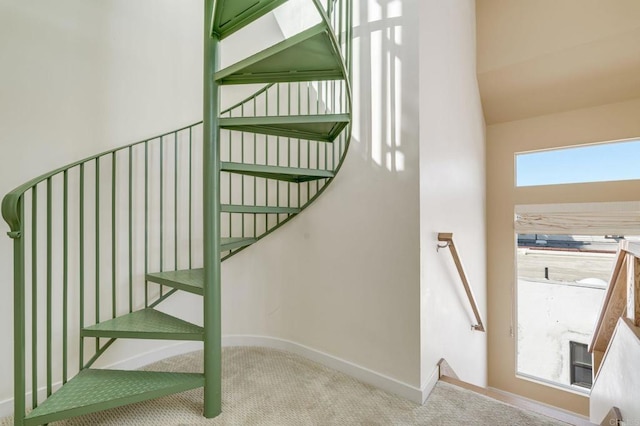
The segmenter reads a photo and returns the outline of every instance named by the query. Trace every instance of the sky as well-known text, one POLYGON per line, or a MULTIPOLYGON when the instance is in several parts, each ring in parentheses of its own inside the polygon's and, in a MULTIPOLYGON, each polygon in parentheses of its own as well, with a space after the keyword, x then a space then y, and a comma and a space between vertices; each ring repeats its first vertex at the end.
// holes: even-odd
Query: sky
POLYGON ((516 168, 517 186, 549 185, 554 184, 640 179, 640 140, 568 148, 516 155, 516 168))

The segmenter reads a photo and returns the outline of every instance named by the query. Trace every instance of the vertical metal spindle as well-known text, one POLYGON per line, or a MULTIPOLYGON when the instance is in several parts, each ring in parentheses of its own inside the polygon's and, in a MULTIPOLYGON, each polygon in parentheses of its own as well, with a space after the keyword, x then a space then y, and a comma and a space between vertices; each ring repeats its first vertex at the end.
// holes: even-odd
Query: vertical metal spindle
POLYGON ((189 243, 189 248, 188 252, 189 256, 189 269, 193 268, 192 267, 192 127, 189 130, 189 165, 188 169, 189 181, 189 200, 188 207, 189 217, 188 221, 189 237, 188 239, 189 243))
MULTIPOLYGON (((84 284, 85 274, 84 268, 85 252, 84 223, 85 223, 84 206, 84 163, 80 163, 79 186, 79 303, 79 328, 81 331, 84 327, 84 307, 85 303, 84 292, 85 288, 84 284)), ((79 370, 84 369, 84 338, 81 336, 79 344, 79 370)))
MULTIPOLYGON (((160 240, 159 245, 159 259, 160 263, 159 267, 160 272, 164 271, 163 265, 164 255, 164 235, 163 231, 164 217, 164 172, 163 174, 164 166, 164 154, 163 137, 160 137, 160 155, 159 178, 159 216, 160 214, 159 223, 159 236, 160 240)), ((163 294, 163 287, 164 286, 160 285, 160 296, 164 295, 163 294)))
MULTIPOLYGON (((253 176, 253 206, 257 205, 257 177, 253 176)), ((253 136, 253 140, 254 144, 253 149, 253 163, 257 165, 257 144, 256 135, 254 132, 253 136)), ((253 237, 257 237, 257 215, 253 215, 253 237)))
MULTIPOLYGON (((245 163, 245 132, 241 132, 241 163, 245 163)), ((241 177, 241 205, 245 205, 245 176, 244 173, 241 177)), ((245 214, 241 214, 241 237, 245 237, 245 214)), ((244 102, 240 107, 240 116, 244 117, 245 113, 244 112, 244 102)))
POLYGON ((47 281, 46 301, 47 309, 47 328, 46 332, 47 338, 47 363, 46 361, 47 369, 46 379, 47 383, 47 397, 52 394, 52 308, 52 252, 53 248, 52 243, 52 180, 50 176, 47 180, 47 281))
POLYGON ((62 314, 63 314, 62 323, 62 376, 63 384, 67 382, 68 377, 67 364, 67 354, 68 332, 67 328, 68 322, 68 247, 68 172, 66 169, 63 174, 63 259, 63 292, 62 296, 63 302, 62 314))
MULTIPOLYGON (((14 297, 14 325, 13 329, 14 337, 14 409, 15 417, 14 424, 17 426, 23 425, 25 412, 26 398, 25 394, 26 390, 25 375, 26 368, 24 351, 26 337, 25 316, 25 244, 22 226, 19 230, 12 229, 9 235, 14 241, 13 245, 14 271, 14 281, 13 285, 14 297)), ((22 195, 18 201, 19 211, 19 223, 24 225, 24 195, 22 195)), ((33 389, 33 394, 37 394, 37 384, 33 389)), ((37 406, 37 395, 33 398, 37 406)), ((33 293, 32 298, 37 297, 33 293)))
POLYGON ((133 159, 132 152, 132 146, 129 146, 128 151, 128 225, 128 253, 129 257, 128 261, 129 283, 129 313, 133 313, 133 222, 132 218, 133 206, 133 167, 132 163, 133 159))
POLYGON ((112 177, 111 182, 112 189, 111 194, 111 202, 112 206, 111 213, 111 243, 112 283, 112 318, 116 318, 116 306, 117 302, 116 285, 117 260, 116 259, 116 243, 117 245, 116 236, 116 183, 117 161, 116 153, 112 152, 112 168, 111 173, 112 177))
POLYGON ((145 308, 149 307, 148 292, 148 281, 146 280, 146 276, 148 272, 148 262, 149 240, 148 232, 149 220, 149 192, 148 187, 149 183, 148 174, 148 141, 144 141, 145 154, 144 169, 144 201, 145 205, 144 210, 144 249, 144 270, 145 278, 144 292, 145 308))
MULTIPOLYGON (((95 161, 95 324, 100 323, 100 157, 97 157, 95 161)), ((100 339, 95 337, 95 347, 96 353, 99 349, 100 339)))
MULTIPOLYGON (((38 337, 38 305, 37 301, 38 293, 38 246, 37 244, 38 238, 37 234, 38 230, 38 207, 37 209, 38 202, 37 185, 32 188, 32 211, 31 215, 32 223, 31 255, 32 283, 31 308, 32 312, 31 336, 32 354, 32 408, 38 407, 38 359, 37 355, 38 337)), ((16 399, 19 396, 15 395, 16 399)))
POLYGON ((174 269, 177 270, 178 268, 178 133, 174 131, 174 269))

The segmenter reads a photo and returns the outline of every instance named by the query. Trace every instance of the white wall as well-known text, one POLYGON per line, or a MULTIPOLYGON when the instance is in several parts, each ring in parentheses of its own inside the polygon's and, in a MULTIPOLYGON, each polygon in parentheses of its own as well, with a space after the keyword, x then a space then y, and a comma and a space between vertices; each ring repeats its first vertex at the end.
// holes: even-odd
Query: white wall
MULTIPOLYGON (((253 335, 289 340, 345 360, 414 389, 422 387, 440 357, 446 357, 463 378, 482 385, 485 375, 484 335, 470 332, 470 319, 447 253, 435 254, 435 236, 438 231, 453 231, 483 313, 484 309, 484 184, 483 125, 475 80, 473 1, 398 0, 387 2, 364 0, 355 3, 354 126, 352 145, 342 172, 314 205, 277 232, 223 264, 223 332, 226 336, 253 335)), ((3 164, 0 192, 4 193, 29 178, 85 156, 201 119, 201 0, 154 0, 94 2, 59 0, 51 2, 26 1, 0 4, 0 121, 3 155, 12 160, 3 164)), ((11 244, 8 238, 0 240, 0 285, 11 288, 11 244)), ((0 304, 0 340, 11 341, 11 301, 5 297, 0 304)), ((0 349, 0 377, 10 377, 12 362, 11 346, 0 349)), ((173 304, 172 312, 186 307, 191 316, 197 300, 186 296, 173 304)), ((10 381, 0 382, 0 401, 13 395, 10 381)), ((151 342, 131 344, 129 353, 154 348, 151 342)))
MULTIPOLYGON (((198 0, 116 0, 93 2, 78 0, 58 0, 50 2, 28 0, 16 2, 0 2, 0 147, 2 151, 2 165, 0 169, 0 195, 29 179, 84 157, 201 120, 202 90, 202 40, 201 30, 202 2, 198 0)), ((0 402, 12 397, 13 346, 12 341, 12 242, 5 234, 7 226, 3 223, 0 227, 0 284, 4 295, 0 300, 0 371, 0 402)), ((134 353, 161 346, 155 342, 138 343, 129 348, 134 353)))
MULTIPOLYGON (((532 281, 519 278, 517 292, 517 319, 518 323, 517 334, 517 368, 519 373, 535 378, 540 378, 571 388, 571 370, 570 341, 589 345, 600 310, 606 287, 600 288, 548 281, 532 281)), ((588 390, 576 386, 573 390, 585 392, 588 390)))
POLYGON ((292 341, 346 360, 415 388, 419 387, 419 287, 418 136, 416 87, 418 83, 417 48, 418 0, 387 2, 384 7, 374 0, 355 2, 354 115, 355 123, 352 143, 345 164, 334 182, 313 205, 281 229, 223 264, 223 332, 227 335, 260 335, 292 341))
POLYGON ((482 386, 486 385, 486 334, 471 330, 471 324, 476 324, 448 249, 436 252, 437 236, 438 232, 452 232, 459 254, 486 325, 485 185, 484 126, 475 70, 475 2, 468 0, 443 1, 435 0, 423 0, 420 10, 420 232, 421 292, 421 341, 422 383, 428 382, 439 358, 445 358, 461 379, 482 386))
POLYGON ((600 370, 592 388, 590 402, 590 420, 598 425, 613 406, 619 408, 625 425, 640 425, 640 407, 638 400, 640 393, 640 371, 637 367, 637 362, 640 356, 640 328, 633 325, 631 321, 624 319, 620 319, 608 348, 600 370))

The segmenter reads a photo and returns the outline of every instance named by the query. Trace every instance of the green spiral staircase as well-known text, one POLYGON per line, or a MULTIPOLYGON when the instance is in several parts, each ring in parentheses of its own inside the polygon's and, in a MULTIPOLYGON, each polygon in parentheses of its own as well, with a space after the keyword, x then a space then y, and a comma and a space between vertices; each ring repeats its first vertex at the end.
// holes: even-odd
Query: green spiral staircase
POLYGON ((224 69, 218 67, 219 47, 226 37, 240 30, 259 38, 251 23, 285 4, 286 0, 204 0, 204 114, 202 122, 84 159, 29 181, 5 195, 1 210, 14 243, 14 351, 15 425, 37 425, 168 395, 204 386, 203 416, 216 417, 221 411, 221 262, 244 250, 295 217, 324 191, 341 167, 349 145, 351 124, 351 34, 352 12, 350 0, 308 0, 317 13, 319 23, 224 69), (99 359, 119 339, 148 339, 204 342, 204 370, 202 374, 101 369, 99 359), (191 292, 202 299, 203 327, 163 312, 163 302, 177 292, 191 292), (220 111, 221 85, 258 84, 256 93, 225 111, 220 111))

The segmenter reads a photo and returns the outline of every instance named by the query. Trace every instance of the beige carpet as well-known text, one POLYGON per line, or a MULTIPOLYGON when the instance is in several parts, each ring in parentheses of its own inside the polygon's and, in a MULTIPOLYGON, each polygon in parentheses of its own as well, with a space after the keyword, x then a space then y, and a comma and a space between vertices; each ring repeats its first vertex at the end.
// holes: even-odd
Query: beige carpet
MULTIPOLYGON (((444 426, 475 425, 567 425, 560 422, 504 404, 446 383, 439 382, 423 407, 360 382, 348 376, 293 354, 266 348, 245 348, 233 347, 223 349, 223 414, 214 419, 205 419, 201 416, 202 406, 202 388, 167 397, 54 423, 58 425, 255 425, 293 426, 310 425, 439 425, 444 426)), ((171 358, 151 365, 146 369, 192 372, 202 371, 201 352, 171 358)), ((0 420, 0 425, 12 425, 11 419, 0 420)))

